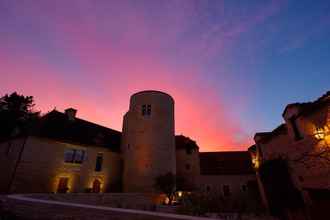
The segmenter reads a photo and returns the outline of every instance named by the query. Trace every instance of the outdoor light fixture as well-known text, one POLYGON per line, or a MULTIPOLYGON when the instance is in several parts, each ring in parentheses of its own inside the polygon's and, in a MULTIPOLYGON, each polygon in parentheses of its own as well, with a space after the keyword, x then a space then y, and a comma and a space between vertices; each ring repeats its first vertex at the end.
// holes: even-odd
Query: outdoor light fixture
POLYGON ((182 197, 182 193, 183 195, 182 191, 178 191, 178 197, 182 197))
POLYGON ((314 134, 315 138, 319 140, 323 140, 325 137, 325 130, 322 128, 316 128, 316 130, 314 134))
POLYGON ((253 156, 252 161, 253 166, 254 164, 254 168, 258 169, 260 164, 259 162, 260 162, 257 156, 253 156))

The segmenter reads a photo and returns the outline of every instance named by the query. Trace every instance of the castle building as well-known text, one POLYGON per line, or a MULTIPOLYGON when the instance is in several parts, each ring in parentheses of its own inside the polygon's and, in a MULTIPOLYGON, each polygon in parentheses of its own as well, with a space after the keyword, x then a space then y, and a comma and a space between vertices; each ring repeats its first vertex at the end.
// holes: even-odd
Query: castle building
POLYGON ((174 99, 168 94, 158 91, 143 91, 131 95, 129 108, 123 119, 123 128, 122 132, 101 126, 76 117, 77 110, 70 108, 63 113, 56 110, 51 111, 42 117, 39 124, 27 135, 14 138, 0 143, 0 193, 60 193, 83 192, 95 193, 110 192, 132 192, 151 193, 156 192, 154 183, 157 176, 170 172, 184 178, 184 188, 189 191, 201 189, 206 191, 221 190, 225 196, 246 190, 247 184, 255 179, 249 154, 245 152, 216 152, 200 153, 196 142, 182 135, 175 136, 174 99))
POLYGON ((265 206, 272 209, 279 204, 274 204, 276 195, 272 194, 272 192, 276 186, 276 179, 282 179, 286 176, 281 175, 285 172, 282 168, 282 172, 275 171, 275 162, 271 168, 268 164, 267 169, 273 168, 274 172, 267 175, 261 175, 265 169, 263 165, 279 159, 285 160, 288 166, 289 178, 293 188, 297 189, 305 204, 311 207, 315 219, 324 219, 320 217, 315 217, 316 214, 325 214, 330 204, 330 150, 329 146, 330 136, 330 92, 327 93, 315 101, 306 103, 295 103, 287 105, 282 115, 285 122, 270 132, 266 132, 256 133, 254 137, 255 145, 249 148, 253 161, 260 190, 265 206), (272 182, 272 185, 266 183, 272 182))

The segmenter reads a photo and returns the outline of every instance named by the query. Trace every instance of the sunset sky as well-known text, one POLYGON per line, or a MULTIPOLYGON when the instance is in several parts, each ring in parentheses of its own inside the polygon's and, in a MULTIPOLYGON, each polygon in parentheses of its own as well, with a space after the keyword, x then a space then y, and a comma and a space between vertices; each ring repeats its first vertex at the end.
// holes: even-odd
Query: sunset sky
POLYGON ((55 108, 61 111, 68 107, 78 108, 78 117, 116 129, 121 131, 123 115, 128 109, 130 95, 141 90, 160 90, 170 94, 175 98, 176 133, 186 135, 197 141, 202 151, 243 150, 253 143, 254 132, 271 130, 282 122, 281 114, 286 104, 293 102, 312 101, 330 89, 330 1, 316 1, 304 0, 288 1, 244 0, 240 1, 228 0, 196 0, 148 0, 117 1, 103 0, 0 0, 0 96, 14 91, 35 97, 36 108, 44 113, 55 108))

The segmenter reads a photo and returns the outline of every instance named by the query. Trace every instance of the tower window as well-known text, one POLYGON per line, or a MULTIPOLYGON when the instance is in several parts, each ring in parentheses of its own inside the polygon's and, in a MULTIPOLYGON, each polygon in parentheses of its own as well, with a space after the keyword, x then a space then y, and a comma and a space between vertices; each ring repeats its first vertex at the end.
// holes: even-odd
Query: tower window
POLYGON ((151 105, 147 105, 147 115, 151 115, 151 105))
POLYGON ((143 106, 142 104, 142 115, 145 116, 150 116, 151 114, 151 105, 147 104, 149 105, 144 104, 143 106))
POLYGON ((145 116, 146 114, 146 105, 142 105, 142 115, 145 116))
POLYGON ((102 169, 103 159, 103 155, 102 153, 98 153, 97 158, 96 156, 96 160, 95 171, 101 171, 102 169))

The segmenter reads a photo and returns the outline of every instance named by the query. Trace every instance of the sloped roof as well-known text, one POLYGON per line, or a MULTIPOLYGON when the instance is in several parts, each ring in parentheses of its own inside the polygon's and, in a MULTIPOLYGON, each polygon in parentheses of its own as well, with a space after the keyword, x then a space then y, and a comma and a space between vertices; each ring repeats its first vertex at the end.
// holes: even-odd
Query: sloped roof
POLYGON ((260 142, 265 143, 266 143, 272 139, 272 138, 277 136, 279 135, 283 135, 288 133, 288 132, 286 124, 283 123, 272 131, 270 132, 256 133, 255 136, 260 136, 261 138, 260 142))
POLYGON ((191 139, 188 137, 182 135, 179 135, 175 136, 175 143, 176 149, 186 149, 188 150, 197 149, 199 148, 195 141, 191 139))
POLYGON ((229 152, 202 152, 199 154, 200 160, 200 169, 201 175, 230 175, 249 174, 253 174, 254 172, 249 152, 247 151, 233 151, 229 152))
POLYGON ((59 111, 53 110, 47 114, 42 117, 39 125, 35 135, 69 143, 90 146, 95 146, 104 147, 109 149, 113 151, 119 151, 120 149, 121 132, 87 121, 77 118, 73 120, 69 120, 67 115, 59 111))
POLYGON ((292 103, 287 105, 282 114, 284 116, 287 110, 291 107, 296 106, 299 108, 299 112, 298 116, 302 115, 305 116, 310 114, 329 104, 330 102, 330 91, 327 91, 326 93, 316 100, 312 102, 298 103, 292 103))

